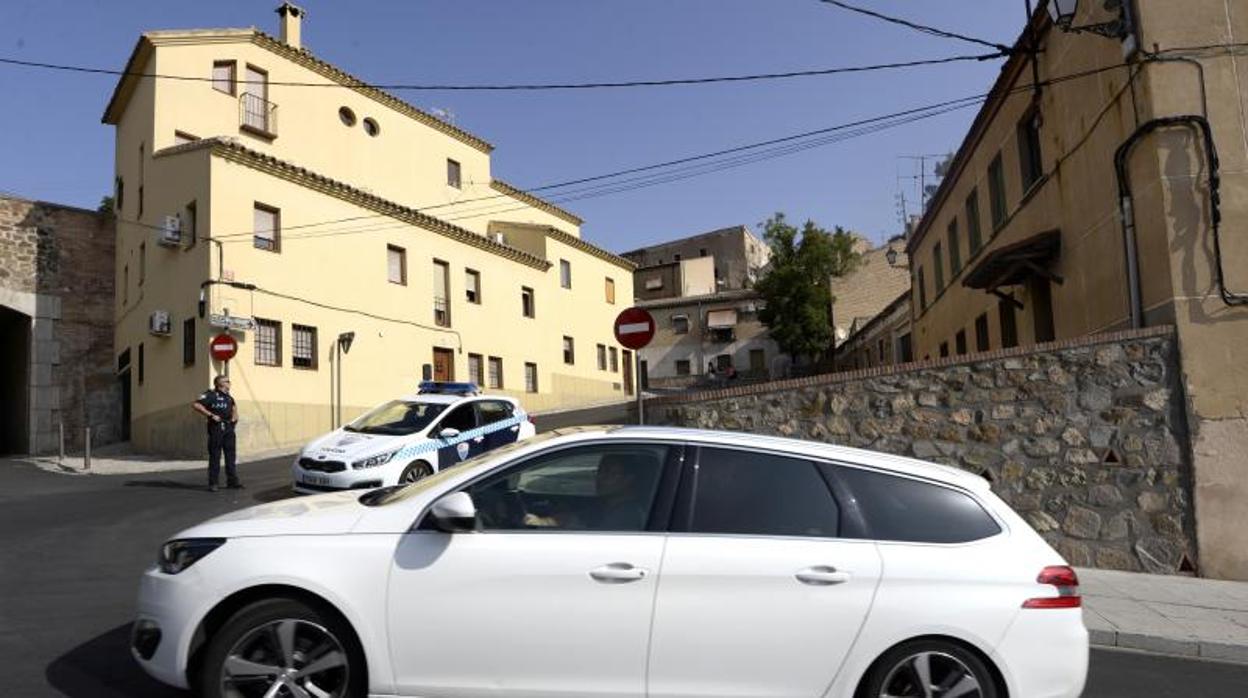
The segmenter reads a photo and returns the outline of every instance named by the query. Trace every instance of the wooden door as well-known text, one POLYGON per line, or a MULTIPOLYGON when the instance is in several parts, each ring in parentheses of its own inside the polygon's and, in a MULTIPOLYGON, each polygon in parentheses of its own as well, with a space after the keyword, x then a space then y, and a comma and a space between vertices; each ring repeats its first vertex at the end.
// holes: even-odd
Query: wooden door
POLYGON ((452 349, 437 348, 433 348, 434 380, 439 381, 454 381, 454 355, 452 349))

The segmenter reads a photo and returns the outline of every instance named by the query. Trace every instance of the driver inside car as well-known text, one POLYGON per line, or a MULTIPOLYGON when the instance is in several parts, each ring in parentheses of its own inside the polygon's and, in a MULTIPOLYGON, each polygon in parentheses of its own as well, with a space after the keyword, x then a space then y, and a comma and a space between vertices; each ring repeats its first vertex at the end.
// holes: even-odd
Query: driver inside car
POLYGON ((645 528, 648 509, 649 492, 644 491, 647 482, 653 483, 659 467, 659 460, 632 453, 607 453, 601 459, 596 472, 596 493, 593 510, 581 516, 573 512, 556 512, 544 516, 531 513, 525 513, 524 524, 529 527, 593 530, 639 531, 645 528))

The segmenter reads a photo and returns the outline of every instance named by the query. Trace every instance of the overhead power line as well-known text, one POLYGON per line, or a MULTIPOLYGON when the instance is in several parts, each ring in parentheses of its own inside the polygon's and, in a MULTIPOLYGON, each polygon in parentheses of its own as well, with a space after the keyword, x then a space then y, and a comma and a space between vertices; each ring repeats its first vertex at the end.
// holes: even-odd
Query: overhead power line
POLYGON ((886 22, 906 27, 919 32, 934 36, 967 42, 992 48, 998 51, 998 55, 1010 55, 1014 50, 1007 45, 978 38, 955 32, 940 29, 901 18, 888 15, 875 11, 849 4, 840 0, 819 0, 822 2, 845 10, 874 18, 886 22))
MULTIPOLYGON (((419 84, 407 83, 387 84, 323 82, 285 81, 263 81, 270 86, 333 88, 349 88, 364 87, 394 91, 537 91, 670 86, 759 81, 893 70, 962 62, 991 60, 1000 57, 1000 53, 960 55, 865 65, 743 75, 605 82, 571 83, 492 84, 419 84)), ((150 73, 31 61, 0 56, 0 64, 57 71, 195 82, 213 82, 213 77, 150 73)), ((249 84, 254 81, 240 79, 236 83, 249 84)))
MULTIPOLYGON (((553 192, 546 197, 554 201, 572 201, 623 192, 719 171, 715 169, 691 174, 686 169, 655 173, 652 178, 634 178, 613 182, 607 180, 739 154, 751 156, 769 153, 769 157, 760 157, 747 161, 723 160, 724 169, 784 155, 825 144, 813 141, 808 147, 802 140, 857 128, 869 127, 913 116, 918 118, 888 124, 889 128, 975 104, 989 97, 991 93, 982 93, 805 132, 682 158, 539 186, 526 190, 532 192, 553 192), (769 146, 786 146, 799 146, 794 150, 761 150, 769 146), (597 186, 554 192, 594 182, 605 182, 597 186), (758 154, 748 152, 759 149, 758 154)), ((353 216, 282 227, 283 232, 298 229, 325 228, 299 235, 284 236, 283 239, 316 238, 345 232, 360 233, 408 227, 407 223, 382 222, 377 227, 365 224, 349 229, 323 227, 374 219, 394 218, 393 214, 379 213, 353 216)), ((448 222, 527 209, 527 204, 512 206, 512 197, 506 193, 485 196, 413 208, 419 212, 488 201, 496 202, 478 208, 452 212, 441 219, 448 222)), ((1042 86, 1056 85, 1122 68, 1119 64, 1099 67, 1041 81, 1042 86)), ((252 237, 254 230, 213 234, 214 239, 252 237)), ((1019 85, 1008 91, 1007 96, 1033 90, 1033 85, 1019 85)), ((156 230, 162 227, 131 220, 121 222, 156 230)))

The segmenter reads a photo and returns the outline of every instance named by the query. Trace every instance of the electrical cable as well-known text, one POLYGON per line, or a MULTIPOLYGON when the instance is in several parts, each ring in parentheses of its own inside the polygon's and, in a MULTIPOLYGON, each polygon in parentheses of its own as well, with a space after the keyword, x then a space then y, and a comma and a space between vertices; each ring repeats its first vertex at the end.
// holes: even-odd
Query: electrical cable
POLYGON ((1013 53, 1013 49, 1006 45, 924 25, 908 20, 849 4, 840 0, 820 0, 820 2, 840 8, 844 10, 864 15, 886 22, 902 26, 929 35, 972 43, 996 49, 1000 55, 1009 55, 1013 53))
MULTIPOLYGON (((964 97, 805 132, 682 158, 539 186, 526 190, 530 192, 546 191, 617 178, 622 176, 655 170, 795 141, 837 131, 959 105, 975 100, 987 99, 992 93, 983 93, 964 97)), ((1086 70, 1041 81, 1042 86, 1054 85, 1095 75, 1117 69, 1121 65, 1111 65, 1086 70)), ((393 214, 368 214, 283 227, 284 231, 376 218, 393 218, 393 214)), ((513 197, 506 193, 414 208, 416 213, 469 203, 513 197)), ((254 230, 215 234, 213 239, 254 236, 254 230)), ((454 214, 454 219, 477 217, 486 214, 460 211, 454 214)), ((131 220, 123 222, 155 230, 163 230, 162 227, 131 220)), ((1031 84, 1010 89, 1006 96, 1032 90, 1031 84)), ((529 207, 525 205, 508 210, 520 210, 529 207)), ((558 193, 548 198, 559 198, 558 193)))
MULTIPOLYGON (((344 84, 338 82, 262 81, 268 86, 348 88, 368 88, 393 91, 534 91, 650 87, 746 82, 871 72, 995 59, 1004 55, 999 53, 948 56, 939 58, 829 68, 742 75, 606 82, 571 83, 499 84, 371 84, 360 81, 344 84)), ((195 82, 214 82, 214 77, 161 74, 32 61, 0 56, 0 64, 58 71, 195 82)), ((255 82, 237 78, 234 83, 246 85, 255 82)))

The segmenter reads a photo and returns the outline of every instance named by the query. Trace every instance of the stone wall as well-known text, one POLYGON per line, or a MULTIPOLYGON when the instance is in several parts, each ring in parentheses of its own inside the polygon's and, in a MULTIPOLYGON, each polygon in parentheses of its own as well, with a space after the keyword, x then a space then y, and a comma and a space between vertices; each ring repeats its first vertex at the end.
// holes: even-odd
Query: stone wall
MULTIPOLYGON (((93 445, 118 441, 122 435, 120 389, 115 378, 113 345, 114 283, 114 220, 89 210, 0 196, 0 306, 30 318, 30 343, 28 375, 28 451, 48 454, 58 447, 58 426, 64 425, 68 449, 80 449, 87 424, 93 428, 93 445)), ((14 367, 0 366, 4 376, 17 375, 14 367)))
POLYGON ((961 467, 990 479, 994 491, 1014 508, 1073 565, 1165 573, 1195 570, 1196 552, 1192 509, 1190 452, 1173 329, 1168 327, 1090 337, 1019 349, 649 400, 647 410, 654 420, 673 425, 774 434, 873 449, 961 467))

